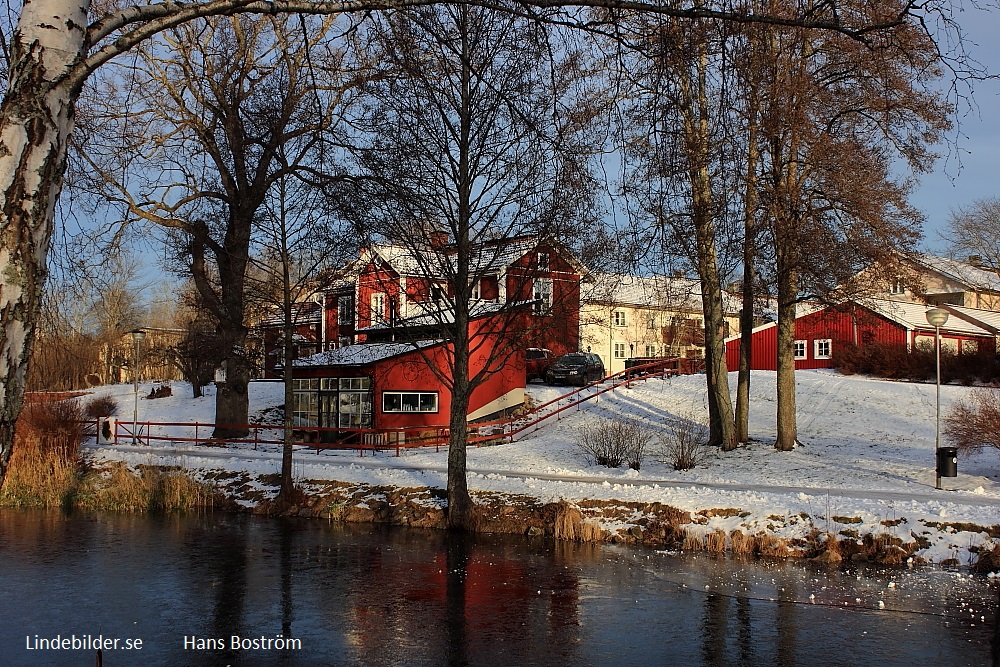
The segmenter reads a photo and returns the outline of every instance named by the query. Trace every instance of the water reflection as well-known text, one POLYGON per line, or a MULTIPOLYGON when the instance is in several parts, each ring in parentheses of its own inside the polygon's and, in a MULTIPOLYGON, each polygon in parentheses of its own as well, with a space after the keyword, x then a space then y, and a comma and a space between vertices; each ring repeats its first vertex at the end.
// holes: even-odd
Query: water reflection
POLYGON ((948 573, 822 570, 800 563, 739 563, 702 557, 680 557, 642 550, 505 537, 458 537, 441 532, 340 526, 310 521, 275 521, 221 514, 204 517, 154 517, 56 514, 0 511, 0 573, 4 607, 17 612, 0 625, 0 665, 92 665, 91 654, 27 650, 25 638, 83 635, 144 639, 142 654, 105 650, 104 665, 588 665, 855 665, 861 656, 879 664, 998 664, 999 634, 996 584, 948 573), (295 638, 302 650, 238 650, 229 645, 232 637, 295 638), (220 640, 224 645, 210 650, 191 648, 191 638, 220 640))

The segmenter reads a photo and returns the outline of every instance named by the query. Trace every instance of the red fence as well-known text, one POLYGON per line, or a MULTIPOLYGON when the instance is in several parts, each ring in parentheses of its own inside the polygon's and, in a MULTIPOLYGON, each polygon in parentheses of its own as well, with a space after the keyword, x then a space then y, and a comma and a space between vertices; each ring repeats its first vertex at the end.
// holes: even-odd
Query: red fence
MULTIPOLYGON (((468 443, 476 445, 504 441, 512 442, 520 434, 539 428, 542 423, 601 395, 652 377, 664 377, 697 372, 700 368, 691 360, 676 358, 664 358, 636 365, 597 382, 591 383, 533 408, 526 413, 499 420, 469 424, 468 443)), ((165 443, 175 444, 190 443, 196 446, 227 446, 231 444, 253 445, 254 450, 261 445, 283 445, 283 424, 223 425, 225 429, 247 431, 247 437, 216 439, 213 434, 218 425, 209 423, 137 421, 117 421, 113 432, 104 432, 104 439, 120 443, 146 444, 165 443)), ((357 450, 361 453, 395 450, 397 457, 402 449, 447 446, 449 441, 449 427, 413 427, 382 429, 297 426, 293 430, 295 444, 313 449, 357 450)))

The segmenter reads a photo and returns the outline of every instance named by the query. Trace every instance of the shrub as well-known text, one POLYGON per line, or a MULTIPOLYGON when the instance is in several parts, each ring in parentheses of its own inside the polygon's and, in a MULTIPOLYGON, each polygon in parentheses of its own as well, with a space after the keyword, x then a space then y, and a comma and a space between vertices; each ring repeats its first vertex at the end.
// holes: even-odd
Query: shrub
POLYGON ((651 437, 651 433, 640 425, 620 419, 608 419, 590 423, 578 429, 577 445, 592 463, 611 468, 618 468, 625 465, 636 470, 640 469, 645 453, 645 448, 651 437))
MULTIPOLYGON (((862 374, 891 379, 901 379, 915 381, 934 381, 936 377, 936 357, 933 345, 922 345, 910 351, 905 345, 881 343, 859 345, 839 341, 835 347, 832 362, 833 367, 845 374, 862 374)), ((984 349, 978 352, 957 354, 945 347, 941 353, 941 378, 943 383, 958 382, 968 385, 976 381, 987 383, 1000 380, 1000 358, 993 349, 984 349)))
POLYGON ((117 402, 112 396, 98 396, 92 398, 84 403, 82 409, 85 417, 91 419, 96 419, 102 417, 108 417, 116 415, 119 407, 117 402))
POLYGON ((702 463, 708 450, 707 443, 709 432, 708 426, 699 417, 692 413, 686 413, 666 420, 661 442, 659 460, 663 463, 670 465, 676 470, 685 470, 690 469, 702 463))
POLYGON ((997 428, 1000 423, 1000 389, 978 389, 971 392, 967 400, 962 400, 955 404, 943 420, 942 432, 947 440, 965 454, 976 453, 988 446, 1000 450, 1000 433, 997 428))

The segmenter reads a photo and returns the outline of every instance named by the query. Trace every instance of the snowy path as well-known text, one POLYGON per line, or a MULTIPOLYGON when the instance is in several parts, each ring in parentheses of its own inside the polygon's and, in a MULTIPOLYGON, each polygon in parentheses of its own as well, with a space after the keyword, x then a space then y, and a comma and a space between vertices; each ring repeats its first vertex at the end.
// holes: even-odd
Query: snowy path
MULTIPOLYGON (((701 482, 641 477, 632 474, 609 476, 535 472, 469 466, 468 473, 485 477, 585 484, 601 486, 622 485, 679 489, 750 492, 776 494, 823 496, 829 495, 841 499, 896 501, 939 502, 978 507, 1000 507, 1000 499, 961 491, 928 489, 921 492, 777 485, 746 483, 701 482)), ((223 461, 237 458, 260 462, 270 466, 280 466, 281 456, 279 452, 255 451, 245 450, 234 456, 233 450, 187 449, 124 445, 118 445, 112 448, 102 448, 101 457, 107 459, 118 458, 110 452, 138 455, 150 462, 155 456, 162 465, 177 465, 185 468, 200 467, 211 467, 211 461, 223 461)), ((297 452, 295 456, 298 476, 308 470, 307 479, 341 479, 340 474, 323 475, 323 468, 337 468, 405 471, 417 473, 440 473, 443 477, 447 472, 447 465, 408 463, 402 460, 389 460, 377 458, 343 457, 297 452)))

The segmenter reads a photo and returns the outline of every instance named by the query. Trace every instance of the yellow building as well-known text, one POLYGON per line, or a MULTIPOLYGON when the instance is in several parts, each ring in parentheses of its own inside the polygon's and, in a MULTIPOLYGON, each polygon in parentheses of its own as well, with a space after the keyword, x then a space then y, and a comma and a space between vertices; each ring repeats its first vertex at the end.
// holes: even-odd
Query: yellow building
MULTIPOLYGON (((640 357, 660 357, 679 356, 691 358, 704 356, 704 326, 699 282, 688 278, 659 276, 645 277, 603 273, 591 275, 592 281, 581 287, 580 350, 599 354, 609 374, 624 370, 626 359, 640 357)), ((739 299, 724 292, 726 336, 738 333, 739 299)))

